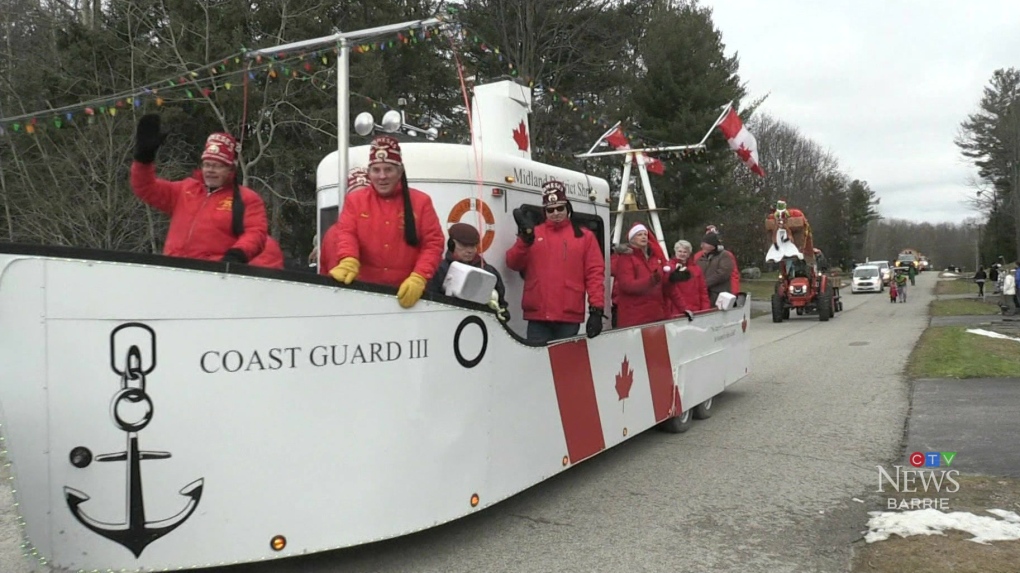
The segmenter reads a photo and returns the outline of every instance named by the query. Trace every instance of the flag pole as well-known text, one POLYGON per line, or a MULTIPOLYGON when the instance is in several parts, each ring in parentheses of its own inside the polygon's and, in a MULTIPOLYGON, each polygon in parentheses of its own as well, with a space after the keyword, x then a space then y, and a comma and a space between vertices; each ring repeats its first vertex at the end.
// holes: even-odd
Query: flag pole
POLYGON ((729 111, 733 108, 733 104, 732 100, 724 106, 723 110, 719 116, 708 130, 705 135, 699 143, 699 145, 703 145, 708 138, 711 134, 714 129, 721 123, 729 111))
POLYGON ((618 245, 621 240, 626 196, 629 190, 630 179, 633 160, 629 153, 625 157, 624 161, 620 192, 617 203, 616 214, 616 218, 614 222, 611 243, 614 246, 618 245))
POLYGON ((663 253, 668 253, 666 246, 665 239, 651 186, 647 170, 647 160, 643 154, 638 153, 636 159, 638 166, 641 183, 650 214, 651 221, 655 238, 662 249, 663 253))
POLYGON ((586 154, 591 154, 600 143, 611 133, 619 127, 622 122, 623 121, 619 121, 603 134, 598 139, 595 143, 589 150, 586 154))

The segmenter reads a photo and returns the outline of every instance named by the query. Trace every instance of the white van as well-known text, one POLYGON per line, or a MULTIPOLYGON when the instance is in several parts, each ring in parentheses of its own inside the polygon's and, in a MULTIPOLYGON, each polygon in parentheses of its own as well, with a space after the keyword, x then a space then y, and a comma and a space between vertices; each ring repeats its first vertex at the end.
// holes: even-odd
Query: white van
POLYGON ((856 294, 862 292, 878 292, 880 293, 884 291, 881 268, 875 265, 868 264, 856 267, 853 271, 851 289, 852 294, 856 294))

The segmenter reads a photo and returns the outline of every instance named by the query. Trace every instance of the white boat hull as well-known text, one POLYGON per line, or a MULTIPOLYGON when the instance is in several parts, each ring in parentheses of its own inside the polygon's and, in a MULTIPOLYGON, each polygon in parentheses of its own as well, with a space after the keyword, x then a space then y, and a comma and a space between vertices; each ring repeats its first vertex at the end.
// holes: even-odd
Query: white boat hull
MULTIPOLYGON (((162 257, 132 257, 133 262, 0 252, 0 419, 27 541, 51 564, 72 569, 178 569, 255 561, 353 546, 406 534, 454 520, 499 502, 720 393, 749 372, 749 304, 678 321, 607 332, 594 339, 579 338, 546 347, 529 346, 510 334, 484 307, 423 300, 411 310, 401 309, 391 291, 345 288, 318 277, 249 269, 224 274, 215 263, 161 267, 162 257), (128 455, 101 461, 96 456, 128 451, 135 438, 141 458, 138 491, 131 499, 128 455), (80 468, 71 463, 75 448, 87 449, 93 461, 80 468), (122 377, 132 344, 137 348, 135 374, 122 377), (286 546, 277 551, 270 545, 274 536, 285 536, 286 546)), ((73 460, 82 465, 84 449, 73 460)))

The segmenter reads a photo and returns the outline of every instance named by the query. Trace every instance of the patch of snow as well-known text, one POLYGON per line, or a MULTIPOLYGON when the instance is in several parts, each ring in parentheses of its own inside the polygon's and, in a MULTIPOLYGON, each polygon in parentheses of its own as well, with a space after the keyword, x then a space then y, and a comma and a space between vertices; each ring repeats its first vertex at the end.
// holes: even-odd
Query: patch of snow
POLYGON ((982 329, 967 329, 965 332, 979 335, 993 338, 1011 340, 1020 342, 1020 338, 1010 336, 995 332, 982 329))
POLYGON ((1002 519, 965 512, 956 512, 944 513, 934 508, 899 512, 868 512, 872 517, 868 523, 869 530, 865 536, 866 542, 871 543, 888 539, 893 533, 902 537, 914 535, 943 535, 946 530, 955 529, 975 536, 969 540, 983 545, 993 541, 1020 540, 1020 515, 1011 511, 992 509, 986 511, 1002 519))

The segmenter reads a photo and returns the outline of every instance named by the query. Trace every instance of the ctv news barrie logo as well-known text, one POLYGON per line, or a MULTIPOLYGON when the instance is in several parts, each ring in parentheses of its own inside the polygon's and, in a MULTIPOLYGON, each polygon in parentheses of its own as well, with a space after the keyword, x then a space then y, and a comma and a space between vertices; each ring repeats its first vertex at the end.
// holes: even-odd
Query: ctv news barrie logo
POLYGON ((878 493, 919 494, 918 497, 887 498, 887 509, 936 509, 943 510, 949 508, 948 498, 940 497, 942 494, 959 492, 960 483, 955 479, 959 474, 959 470, 949 469, 956 457, 956 452, 913 452, 907 457, 911 467, 895 465, 893 474, 878 465, 878 493))

